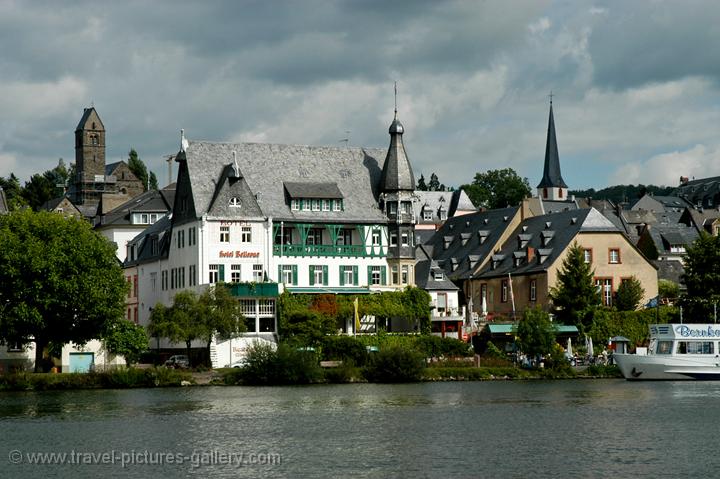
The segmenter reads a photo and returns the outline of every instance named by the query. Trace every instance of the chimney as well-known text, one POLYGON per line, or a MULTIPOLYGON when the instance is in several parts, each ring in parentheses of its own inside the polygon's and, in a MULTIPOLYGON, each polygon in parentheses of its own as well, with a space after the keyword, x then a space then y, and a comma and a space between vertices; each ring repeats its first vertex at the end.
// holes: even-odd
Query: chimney
POLYGON ((527 263, 530 264, 531 264, 534 259, 535 255, 535 248, 528 246, 527 249, 527 263))

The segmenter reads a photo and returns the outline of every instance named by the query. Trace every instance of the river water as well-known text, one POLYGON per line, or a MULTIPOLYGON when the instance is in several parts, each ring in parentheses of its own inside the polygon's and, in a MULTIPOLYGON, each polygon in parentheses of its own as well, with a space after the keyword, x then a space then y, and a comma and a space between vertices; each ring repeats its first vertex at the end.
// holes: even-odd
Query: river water
POLYGON ((423 383, 406 385, 367 384, 276 388, 211 387, 0 394, 0 478, 149 477, 459 477, 517 478, 717 477, 720 471, 717 446, 720 429, 720 382, 628 382, 621 380, 568 380, 423 383), (55 453, 54 457, 35 453, 55 453))

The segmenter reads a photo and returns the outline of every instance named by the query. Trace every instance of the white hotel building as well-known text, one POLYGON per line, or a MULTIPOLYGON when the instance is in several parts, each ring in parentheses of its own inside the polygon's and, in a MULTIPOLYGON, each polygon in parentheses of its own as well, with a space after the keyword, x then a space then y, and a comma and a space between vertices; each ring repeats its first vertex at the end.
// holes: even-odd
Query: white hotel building
POLYGON ((248 322, 248 331, 262 337, 273 337, 277 330, 275 303, 279 289, 285 288, 293 292, 364 293, 401 288, 415 283, 414 178, 402 141, 403 127, 396 118, 390 128, 391 141, 388 150, 247 143, 233 144, 181 140, 182 149, 175 157, 179 166, 173 214, 157 222, 131 241, 125 268, 137 268, 139 285, 138 308, 140 324, 147 325, 152 306, 159 302, 170 305, 175 294, 184 289, 200 289, 220 281, 233 284, 233 293, 241 299, 248 322))

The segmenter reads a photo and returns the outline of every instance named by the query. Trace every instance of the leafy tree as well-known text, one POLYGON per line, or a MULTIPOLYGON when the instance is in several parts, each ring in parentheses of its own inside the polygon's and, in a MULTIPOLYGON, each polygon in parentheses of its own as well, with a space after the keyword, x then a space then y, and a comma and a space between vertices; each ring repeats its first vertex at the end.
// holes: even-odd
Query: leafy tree
POLYGON ((417 183, 417 190, 422 191, 427 191, 428 189, 428 185, 427 187, 426 181, 422 173, 417 183))
POLYGON ((460 188, 466 191, 471 200, 476 206, 490 209, 501 208, 517 205, 525 198, 531 195, 531 190, 527 178, 522 178, 511 168, 504 168, 506 169, 489 170, 485 173, 476 173, 475 177, 472 183, 468 185, 462 185, 460 188))
POLYGON ((148 349, 148 337, 145 328, 130 321, 123 319, 119 321, 111 324, 104 333, 102 338, 106 349, 111 353, 119 355, 124 357, 127 364, 131 365, 135 363, 139 360, 141 353, 148 349))
POLYGON ((516 340, 520 350, 530 357, 535 358, 541 355, 549 355, 552 351, 554 345, 556 341, 556 331, 554 326, 550 319, 549 314, 538 307, 533 309, 527 309, 524 313, 523 318, 518 324, 516 336, 516 340))
POLYGON ((148 184, 148 171, 146 166, 143 161, 139 158, 138 154, 134 148, 131 148, 128 154, 128 167, 133 174, 142 182, 144 190, 147 190, 148 184))
POLYGON ((670 187, 650 185, 643 185, 620 185, 610 186, 597 191, 592 188, 584 190, 570 190, 568 194, 573 195, 578 197, 609 200, 615 203, 629 202, 642 197, 645 194, 652 194, 656 196, 665 196, 670 195, 674 187, 670 187))
POLYGON ((92 339, 99 338, 108 325, 123 317, 127 285, 115 255, 115 247, 106 239, 94 232, 85 220, 64 217, 50 212, 34 212, 27 209, 0 216, 0 312, 0 340, 25 344, 33 340, 36 345, 35 371, 41 370, 44 351, 49 344, 84 343, 92 339))
POLYGON ((150 316, 149 330, 150 334, 156 337, 165 337, 174 343, 185 343, 188 357, 190 358, 192 341, 206 338, 204 325, 201 320, 203 311, 199 305, 198 296, 193 291, 185 290, 177 293, 174 298, 172 306, 167 308, 158 303, 153 309, 150 316))
POLYGON ((157 177, 155 173, 151 171, 149 177, 149 185, 151 190, 157 190, 159 189, 157 177))
POLYGON ((55 184, 47 176, 35 173, 25 185, 21 193, 26 203, 35 211, 40 211, 46 202, 56 197, 56 189, 55 184))
POLYGON ((600 303, 600 294, 593 282, 594 272, 591 268, 589 263, 585 263, 583 248, 575 242, 569 249, 559 272, 556 286, 551 289, 550 296, 555 309, 554 313, 561 324, 572 324, 580 327, 588 326, 592 318, 587 314, 592 308, 600 303))
POLYGON ((429 182, 427 188, 428 191, 445 191, 446 189, 445 185, 440 183, 437 175, 433 172, 431 175, 430 181, 429 182))
POLYGON ((626 280, 623 280, 618 288, 615 305, 619 311, 633 311, 637 309, 644 295, 644 289, 640 281, 634 276, 626 280))
POLYGON ((680 297, 680 289, 678 284, 670 280, 664 279, 658 279, 658 289, 659 297, 663 299, 676 300, 680 297))
POLYGON ((4 190, 6 199, 8 203, 8 210, 13 211, 27 204, 26 200, 22 197, 22 188, 18 179, 12 172, 9 177, 6 178, 0 177, 0 187, 4 190))
POLYGON ((206 289, 198 299, 198 304, 200 316, 196 319, 203 325, 203 331, 207 345, 208 357, 210 353, 210 348, 213 337, 217 335, 223 338, 229 338, 234 337, 246 330, 245 319, 241 311, 241 307, 239 301, 231 294, 229 289, 224 284, 217 284, 206 289))
POLYGON ((713 236, 703 231, 691 246, 687 248, 685 257, 683 261, 685 270, 682 280, 687 288, 687 294, 683 301, 684 305, 688 310, 688 317, 692 317, 698 321, 712 316, 713 310, 713 303, 720 302, 720 236, 713 236))

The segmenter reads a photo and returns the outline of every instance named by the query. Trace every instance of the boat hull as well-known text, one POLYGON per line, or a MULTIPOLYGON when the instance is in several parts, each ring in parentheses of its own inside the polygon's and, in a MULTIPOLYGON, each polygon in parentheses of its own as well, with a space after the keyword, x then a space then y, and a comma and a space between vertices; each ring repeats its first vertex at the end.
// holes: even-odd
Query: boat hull
POLYGON ((626 379, 631 380, 720 380, 720 357, 712 355, 699 355, 694 357, 670 355, 647 355, 625 354, 614 354, 613 359, 626 379))

